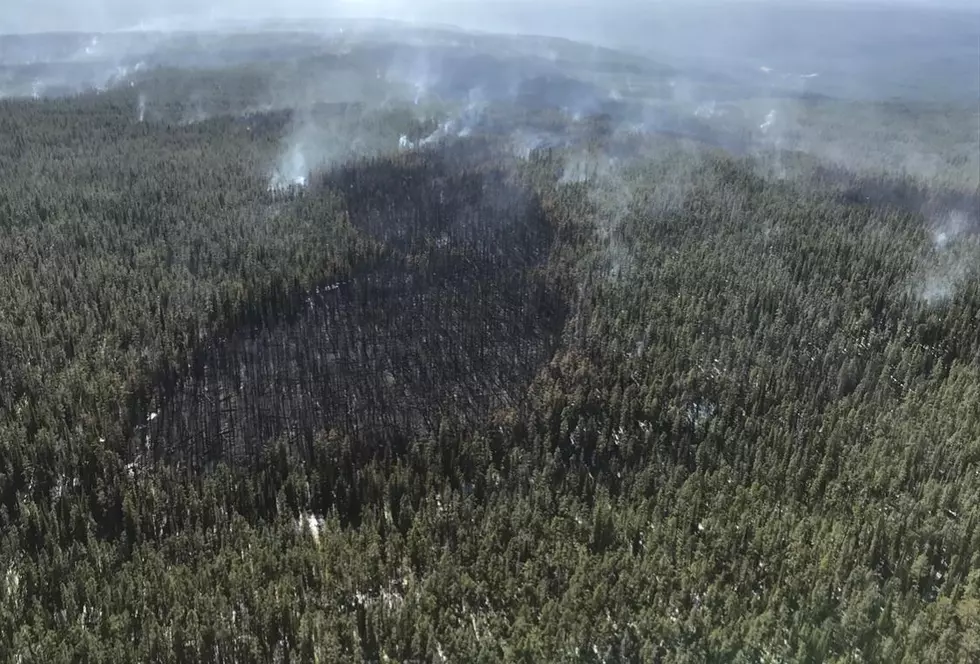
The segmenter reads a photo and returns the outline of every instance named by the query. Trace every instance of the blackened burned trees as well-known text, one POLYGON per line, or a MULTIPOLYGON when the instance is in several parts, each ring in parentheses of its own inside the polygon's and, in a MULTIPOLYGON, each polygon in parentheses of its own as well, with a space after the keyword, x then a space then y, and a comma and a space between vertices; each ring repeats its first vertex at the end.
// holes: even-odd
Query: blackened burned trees
POLYGON ((285 439, 307 454, 317 431, 333 428, 369 443, 371 448, 438 431, 443 416, 472 425, 490 410, 515 404, 535 371, 551 354, 563 321, 563 306, 541 275, 552 241, 552 232, 534 196, 502 168, 475 168, 447 153, 434 151, 351 164, 330 173, 314 184, 315 195, 340 195, 349 223, 381 246, 349 275, 306 292, 280 294, 284 302, 256 309, 271 312, 255 325, 243 326, 195 351, 188 369, 158 382, 144 444, 155 457, 177 458, 197 467, 218 461, 245 462, 258 458, 269 441, 285 439))

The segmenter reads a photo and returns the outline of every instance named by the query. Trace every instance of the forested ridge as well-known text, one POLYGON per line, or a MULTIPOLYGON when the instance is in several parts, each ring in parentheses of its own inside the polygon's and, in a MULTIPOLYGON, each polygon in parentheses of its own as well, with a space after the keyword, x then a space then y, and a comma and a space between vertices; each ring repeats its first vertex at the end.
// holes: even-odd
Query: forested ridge
MULTIPOLYGON (((980 252, 977 191, 900 177, 819 167, 804 155, 779 156, 796 177, 775 177, 754 159, 667 136, 649 136, 616 173, 568 165, 599 163, 615 139, 600 132, 584 147, 543 148, 518 158, 487 137, 448 139, 417 149, 323 166, 302 187, 270 188, 268 174, 292 115, 288 110, 186 123, 136 119, 136 95, 120 91, 0 105, 0 660, 20 662, 592 661, 597 662, 971 662, 980 659, 980 252)), ((395 110, 370 122, 411 124, 395 110)))

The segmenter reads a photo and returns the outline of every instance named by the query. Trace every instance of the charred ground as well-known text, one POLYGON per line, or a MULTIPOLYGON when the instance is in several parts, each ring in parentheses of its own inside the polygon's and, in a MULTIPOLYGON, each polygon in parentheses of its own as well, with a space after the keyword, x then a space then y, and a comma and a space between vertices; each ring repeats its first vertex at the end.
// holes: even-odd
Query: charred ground
POLYGON ((441 419, 449 418, 472 429, 494 409, 516 406, 534 374, 553 354, 563 323, 565 306, 546 273, 554 232, 533 192, 500 166, 480 162, 477 145, 436 148, 394 159, 365 160, 335 169, 318 177, 303 197, 337 196, 349 224, 376 243, 361 265, 338 281, 321 283, 309 291, 295 290, 248 316, 248 322, 225 332, 219 339, 193 351, 186 371, 163 370, 151 397, 153 416, 142 444, 154 456, 199 466, 218 461, 237 462, 261 459, 269 441, 283 440, 309 456, 315 435, 324 428, 343 432, 368 447, 403 446, 414 437, 437 434, 441 419))

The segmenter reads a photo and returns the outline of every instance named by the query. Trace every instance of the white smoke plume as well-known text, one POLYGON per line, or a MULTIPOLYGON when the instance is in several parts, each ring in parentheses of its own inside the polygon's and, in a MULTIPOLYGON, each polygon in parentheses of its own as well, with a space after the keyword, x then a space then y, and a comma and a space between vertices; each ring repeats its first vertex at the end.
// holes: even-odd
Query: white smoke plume
POLYGON ((447 138, 463 138, 471 135, 480 123, 488 104, 480 89, 474 89, 469 92, 467 104, 456 114, 443 122, 431 133, 417 142, 417 147, 430 145, 447 138))
POLYGON ((787 135, 794 121, 789 111, 788 104, 783 104, 781 108, 769 108, 758 127, 758 139, 755 148, 756 157, 764 171, 778 179, 784 179, 788 177, 788 172, 784 162, 784 151, 796 147, 787 135))
POLYGON ((926 275, 919 287, 919 296, 929 304, 934 305, 947 300, 953 296, 957 288, 969 275, 967 264, 962 259, 953 261, 942 261, 926 275))
POLYGON ((306 155, 306 147, 301 140, 293 143, 280 160, 271 178, 270 189, 283 189, 293 186, 302 187, 306 185, 310 174, 310 167, 306 155))
POLYGON ((294 111, 292 124, 283 140, 281 153, 269 172, 269 189, 275 190, 307 186, 312 173, 324 170, 354 158, 390 153, 398 149, 412 149, 421 145, 422 141, 412 141, 409 136, 417 134, 421 125, 417 119, 410 116, 406 109, 366 109, 358 105, 334 104, 315 104, 294 111))
POLYGON ((776 110, 772 108, 767 114, 764 120, 760 125, 760 129, 763 133, 768 134, 773 127, 776 121, 776 110))
POLYGON ((931 251, 925 258, 925 266, 922 271, 924 275, 917 286, 918 295, 930 305, 934 305, 950 299, 959 287, 969 279, 977 279, 977 271, 980 266, 980 237, 970 231, 980 227, 979 220, 972 219, 961 210, 953 210, 933 223, 930 231, 931 251))
POLYGON ((564 170, 558 184, 566 185, 586 183, 588 187, 588 196, 596 211, 593 221, 597 237, 602 247, 602 256, 606 271, 605 276, 614 279, 626 276, 634 264, 632 250, 621 241, 621 227, 634 202, 634 193, 624 172, 625 166, 623 160, 600 153, 574 153, 567 157, 564 170))
POLYGON ((558 135, 536 131, 532 129, 520 128, 511 135, 510 140, 512 153, 520 159, 527 160, 536 150, 561 147, 567 144, 567 139, 558 135))
POLYGON ((933 224, 932 233, 933 244, 937 250, 941 251, 947 249, 951 243, 956 240, 970 228, 969 220, 966 214, 961 211, 953 211, 937 222, 933 224))
POLYGON ((283 151, 270 176, 269 190, 280 190, 295 186, 303 187, 307 184, 312 170, 330 162, 334 156, 334 146, 331 141, 331 136, 318 124, 309 110, 297 111, 292 130, 284 140, 283 151))

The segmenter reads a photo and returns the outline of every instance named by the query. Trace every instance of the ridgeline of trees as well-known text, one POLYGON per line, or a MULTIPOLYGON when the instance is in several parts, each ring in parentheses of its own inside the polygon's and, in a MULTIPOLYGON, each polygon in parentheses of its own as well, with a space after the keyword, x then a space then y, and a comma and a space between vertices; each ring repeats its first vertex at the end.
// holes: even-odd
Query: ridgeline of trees
MULTIPOLYGON (((286 120, 214 121, 192 126, 135 122, 131 99, 114 93, 40 102, 0 102, 0 660, 25 662, 588 661, 672 662, 975 661, 980 657, 980 306, 975 217, 936 243, 934 226, 974 198, 931 197, 930 220, 898 198, 859 196, 815 180, 767 180, 748 161, 655 139, 648 156, 607 182, 571 182, 562 149, 540 150, 518 163, 472 141, 352 164, 316 175, 306 190, 268 191, 286 120)), ((902 183, 855 181, 884 192, 902 183)))

